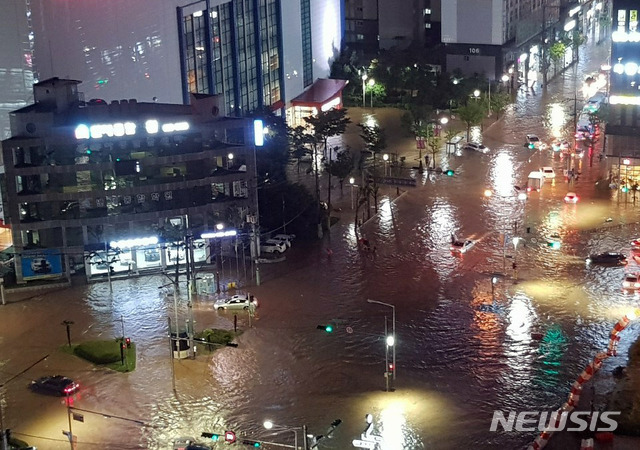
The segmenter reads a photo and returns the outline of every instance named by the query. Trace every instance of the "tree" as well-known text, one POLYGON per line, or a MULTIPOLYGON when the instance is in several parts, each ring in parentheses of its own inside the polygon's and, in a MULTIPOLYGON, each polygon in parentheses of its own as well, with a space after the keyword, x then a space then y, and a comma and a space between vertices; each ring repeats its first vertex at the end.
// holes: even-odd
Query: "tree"
POLYGON ((288 129, 288 133, 291 157, 296 159, 298 173, 300 169, 300 159, 310 153, 309 145, 312 144, 313 138, 307 131, 306 127, 298 126, 297 127, 288 129))
POLYGON ((449 147, 450 143, 452 143, 454 138, 456 137, 458 133, 457 130, 455 130, 450 128, 446 130, 445 135, 446 142, 447 148, 447 153, 449 153, 449 147))
POLYGON ((345 150, 340 150, 339 147, 335 147, 333 151, 336 151, 336 159, 325 163, 325 170, 339 179, 341 195, 343 194, 343 184, 344 180, 351 172, 354 166, 353 156, 349 148, 345 150))
POLYGON ((373 184, 373 188, 367 191, 367 202, 370 202, 369 194, 373 193, 374 197, 374 206, 376 213, 378 208, 377 201, 377 196, 378 190, 375 177, 376 165, 376 155, 381 152, 387 147, 385 131, 377 125, 370 126, 365 124, 358 124, 362 131, 360 136, 364 141, 366 149, 373 155, 373 183, 368 182, 368 176, 366 185, 373 184))
MULTIPOLYGON (((317 143, 323 143, 324 153, 328 148, 329 152, 328 158, 330 162, 332 159, 332 148, 327 146, 327 142, 330 137, 341 135, 346 131, 346 127, 351 121, 347 116, 347 109, 337 109, 333 108, 327 111, 321 111, 315 116, 306 117, 304 120, 311 126, 314 136, 314 148, 317 152, 317 143)), ((328 184, 328 195, 327 199, 328 211, 328 224, 330 227, 330 217, 332 208, 331 203, 331 174, 329 171, 328 184)), ((316 184, 317 196, 319 199, 319 185, 318 174, 316 170, 316 184)), ((319 234, 322 232, 319 229, 319 234)))
POLYGON ((433 167, 435 170, 436 166, 436 155, 440 152, 442 145, 442 138, 438 136, 430 136, 427 141, 427 145, 432 155, 433 167))
POLYGON ((290 155, 289 150, 289 143, 288 128, 283 117, 277 116, 267 108, 255 110, 251 115, 251 117, 262 119, 264 127, 268 131, 265 137, 263 148, 256 152, 256 162, 257 168, 258 184, 262 184, 272 182, 281 182, 286 181, 286 168, 288 164, 290 155))
POLYGON ((504 92, 498 92, 491 95, 491 111, 496 112, 496 119, 499 119, 500 116, 511 102, 511 97, 508 93, 504 92))
POLYGON ((469 102, 468 104, 462 107, 458 108, 458 115, 460 119, 466 124, 467 128, 467 140, 469 140, 470 128, 475 125, 479 124, 483 120, 484 114, 484 107, 477 102, 469 102))
POLYGON ((557 72, 559 63, 564 60, 565 55, 566 51, 566 44, 561 41, 556 41, 549 49, 549 54, 550 58, 553 62, 555 67, 555 71, 557 72))

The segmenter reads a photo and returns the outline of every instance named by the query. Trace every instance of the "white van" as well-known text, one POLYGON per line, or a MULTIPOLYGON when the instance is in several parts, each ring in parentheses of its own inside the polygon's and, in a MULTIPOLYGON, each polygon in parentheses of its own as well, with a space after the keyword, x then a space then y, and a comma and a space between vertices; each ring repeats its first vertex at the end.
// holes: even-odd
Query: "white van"
POLYGON ((527 185, 527 192, 535 191, 539 191, 544 183, 545 177, 543 173, 539 171, 534 171, 529 174, 527 185))

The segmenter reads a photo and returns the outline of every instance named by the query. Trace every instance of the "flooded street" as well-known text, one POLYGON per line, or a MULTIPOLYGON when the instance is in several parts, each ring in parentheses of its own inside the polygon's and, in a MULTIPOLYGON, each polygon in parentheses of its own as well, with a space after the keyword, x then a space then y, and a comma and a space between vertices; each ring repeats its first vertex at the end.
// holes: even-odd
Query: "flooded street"
MULTIPOLYGON (((594 182, 606 173, 606 161, 585 154, 576 164, 583 175, 569 187, 561 173, 567 162, 549 150, 535 152, 523 146, 526 134, 535 133, 548 143, 557 131, 571 137, 575 71, 570 69, 543 92, 532 95, 521 92, 503 118, 483 133, 489 154, 471 152, 444 158, 442 164, 455 169, 455 177, 425 173, 419 185, 397 198, 395 188, 386 188, 378 215, 359 230, 376 248, 375 254, 358 248, 347 187, 339 200, 343 206, 339 221, 321 243, 296 242, 281 265, 262 265, 263 285, 249 289, 261 302, 251 329, 244 314, 238 313, 239 346, 175 362, 175 390, 174 394, 166 318, 175 318, 174 299, 159 287, 169 281, 161 275, 113 282, 113 294, 106 282, 33 295, 0 308, 1 379, 9 379, 46 355, 51 355, 2 387, 5 426, 40 449, 67 449, 70 445, 61 431, 70 428, 64 401, 28 391, 29 380, 56 373, 72 377, 82 385, 72 404, 86 411, 83 422, 72 422, 79 449, 169 449, 174 438, 230 430, 247 438, 293 444, 293 431, 269 432, 261 424, 267 419, 286 427, 308 426, 310 434, 323 435, 334 418, 344 421, 330 439, 321 440, 320 448, 346 450, 364 429, 366 413, 374 414, 375 433, 385 438, 381 449, 518 449, 533 441, 537 433, 489 432, 493 411, 556 410, 566 400, 571 384, 596 352, 606 347, 611 326, 630 309, 638 306, 638 298, 621 293, 622 276, 636 267, 585 267, 586 255, 615 250, 629 255, 630 241, 640 234, 637 206, 608 189, 597 190, 594 182), (72 320, 72 342, 120 337, 122 320, 138 351, 137 370, 126 375, 99 369, 59 350, 67 341, 62 320, 72 320), (395 305, 397 366, 393 392, 385 392, 385 316, 391 325, 391 309, 366 300, 370 299, 395 305), (557 177, 523 202, 512 186, 525 186, 528 173, 542 166, 554 166, 557 177), (451 235, 479 240, 467 254, 453 257, 449 249, 451 235), (582 198, 576 206, 562 201, 569 190, 582 198), (331 322, 336 326, 332 334, 316 328, 331 322), (546 245, 551 238, 561 241, 559 250, 546 245), (492 189, 492 197, 482 196, 485 189, 492 189), (506 249, 501 244, 501 233, 506 236, 506 249)), ((614 366, 625 365, 628 348, 640 331, 636 322, 623 332, 617 357, 608 359, 595 380, 596 404, 603 405, 614 366)), ((195 330, 213 327, 233 329, 233 314, 214 312, 211 299, 193 297, 195 330)), ((589 45, 577 69, 578 84, 607 58, 607 48, 589 45)), ((180 322, 190 317, 184 288, 177 303, 180 322)))

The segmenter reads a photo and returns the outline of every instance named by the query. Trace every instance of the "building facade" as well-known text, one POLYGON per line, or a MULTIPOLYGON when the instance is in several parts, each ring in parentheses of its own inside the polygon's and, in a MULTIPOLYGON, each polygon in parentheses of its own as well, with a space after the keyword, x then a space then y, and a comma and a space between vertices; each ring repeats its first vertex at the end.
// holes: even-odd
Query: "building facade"
MULTIPOLYGON (((575 31, 582 32, 583 18, 592 14, 598 2, 577 0, 453 0, 442 3, 442 41, 446 47, 446 65, 449 72, 457 69, 468 75, 479 75, 491 80, 499 80, 506 74, 511 74, 512 82, 519 80, 529 85, 536 81, 542 82, 550 68, 548 48, 554 42, 575 31)), ((567 50, 566 57, 572 60, 572 52, 567 50)))
POLYGON ((605 150, 609 159, 612 177, 617 178, 618 186, 625 189, 627 197, 630 190, 635 198, 640 180, 640 36, 639 22, 640 0, 613 0, 612 7, 611 62, 608 66, 609 72, 609 109, 606 127, 605 150))
POLYGON ((54 2, 46 0, 31 0, 34 5, 35 59, 39 79, 55 77, 84 80, 86 98, 112 99, 135 98, 142 102, 189 103, 191 93, 222 95, 221 114, 240 116, 257 108, 268 107, 281 111, 317 79, 329 77, 332 60, 339 54, 342 43, 342 12, 340 0, 143 0, 82 1, 62 0, 54 2))
POLYGON ((225 117, 220 114, 222 101, 220 96, 194 95, 190 105, 130 101, 82 101, 77 81, 53 78, 34 85, 35 103, 11 113, 12 137, 2 142, 5 170, 3 195, 14 244, 16 276, 19 283, 35 279, 68 276, 76 266, 85 263, 88 276, 116 272, 154 270, 186 261, 199 262, 211 257, 211 246, 199 236, 220 223, 238 232, 246 227, 247 219, 258 215, 255 165, 254 122, 247 119, 225 117))

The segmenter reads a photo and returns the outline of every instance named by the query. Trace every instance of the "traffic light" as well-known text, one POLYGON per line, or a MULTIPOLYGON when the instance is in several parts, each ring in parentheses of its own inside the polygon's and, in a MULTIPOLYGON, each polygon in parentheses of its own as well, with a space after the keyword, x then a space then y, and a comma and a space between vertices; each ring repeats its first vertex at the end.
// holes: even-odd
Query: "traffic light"
POLYGON ((388 366, 388 371, 389 373, 393 373, 394 369, 394 367, 393 363, 389 363, 388 366))
POLYGON ((535 144, 533 143, 529 143, 528 146, 529 149, 533 150, 535 148, 535 144))
POLYGON ((450 177, 454 175, 454 170, 450 169, 449 169, 445 172, 446 174, 446 175, 450 177))
POLYGON ((132 347, 131 346, 131 340, 128 336, 125 340, 126 346, 128 348, 132 347))
POLYGON ((261 443, 260 441, 246 440, 246 439, 242 441, 243 446, 244 445, 250 445, 256 448, 260 448, 261 447, 261 443))
POLYGON ((629 189, 628 188, 626 185, 624 186, 622 186, 621 190, 623 193, 627 193, 629 189))
POLYGON ((332 333, 334 330, 334 329, 333 325, 329 324, 330 325, 319 325, 318 324, 317 329, 323 330, 328 333, 332 333))
POLYGON ((221 437, 219 434, 203 432, 201 435, 201 437, 209 438, 213 441, 218 441, 221 437))
POLYGON ((558 249, 561 247, 561 243, 557 241, 549 241, 548 243, 547 241, 547 246, 552 249, 558 249))

